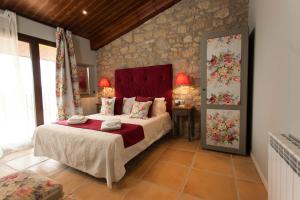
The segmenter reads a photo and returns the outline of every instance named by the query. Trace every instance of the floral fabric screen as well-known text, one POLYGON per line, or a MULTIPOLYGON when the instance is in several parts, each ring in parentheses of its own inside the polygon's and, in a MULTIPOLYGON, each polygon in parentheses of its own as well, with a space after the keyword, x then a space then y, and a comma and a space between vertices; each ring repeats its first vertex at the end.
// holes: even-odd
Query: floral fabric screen
POLYGON ((236 149, 239 149, 240 127, 240 111, 238 110, 227 110, 211 109, 207 109, 206 128, 207 126, 206 143, 209 145, 217 146, 222 147, 228 147, 236 149))
POLYGON ((232 35, 209 39, 207 41, 207 99, 206 97, 207 104, 222 105, 240 105, 240 95, 241 63, 241 34, 236 34, 232 35))
POLYGON ((202 85, 202 90, 201 111, 201 132, 202 138, 201 142, 203 147, 207 149, 246 155, 247 151, 247 93, 248 71, 248 27, 240 27, 242 28, 216 33, 208 33, 203 37, 203 41, 201 49, 202 55, 202 69, 205 73, 201 83, 202 85))

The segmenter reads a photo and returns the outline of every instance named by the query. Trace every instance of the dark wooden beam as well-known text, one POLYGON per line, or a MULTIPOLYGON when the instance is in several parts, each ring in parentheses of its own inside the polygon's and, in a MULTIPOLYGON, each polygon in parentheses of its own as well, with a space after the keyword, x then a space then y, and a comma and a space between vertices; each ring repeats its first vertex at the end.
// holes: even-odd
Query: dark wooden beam
POLYGON ((154 0, 149 3, 144 5, 139 8, 134 12, 130 13, 121 19, 120 19, 113 24, 105 28, 105 30, 99 32, 96 37, 92 38, 90 42, 91 42, 91 46, 92 50, 96 50, 102 47, 123 35, 142 24, 151 18, 170 7, 179 2, 181 0, 154 0))
POLYGON ((91 40, 92 49, 96 50, 135 28, 154 16, 168 8, 181 0, 45 0, 41 1, 37 0, 0 0, 0 9, 7 9, 17 13, 19 15, 56 28, 58 26, 71 31, 75 34, 91 40), (87 15, 82 14, 83 9, 87 10, 87 15))
POLYGON ((123 5, 123 7, 121 7, 119 12, 110 13, 104 17, 103 15, 103 23, 98 26, 91 27, 87 34, 91 37, 95 36, 99 31, 104 29, 112 24, 116 24, 114 23, 125 17, 129 14, 134 12, 147 2, 151 1, 153 0, 149 0, 139 1, 133 0, 133 3, 129 6, 123 5))
POLYGON ((101 8, 105 2, 104 0, 91 0, 82 8, 88 12, 88 14, 86 16, 78 17, 75 15, 71 17, 67 23, 67 28, 71 30, 73 30, 74 25, 79 24, 81 24, 88 20, 92 17, 94 16, 92 15, 98 11, 100 6, 101 8))
POLYGON ((85 28, 88 30, 91 28, 95 27, 95 23, 97 23, 97 27, 98 26, 105 22, 104 19, 105 21, 107 17, 112 15, 112 11, 111 8, 114 8, 116 13, 117 12, 118 12, 126 6, 128 7, 130 5, 131 7, 131 3, 137 0, 126 0, 126 4, 122 1, 113 1, 113 0, 108 3, 107 3, 100 7, 100 9, 91 16, 89 18, 91 19, 84 22, 86 23, 77 24, 79 25, 75 26, 74 27, 74 31, 81 30, 79 29, 85 28))

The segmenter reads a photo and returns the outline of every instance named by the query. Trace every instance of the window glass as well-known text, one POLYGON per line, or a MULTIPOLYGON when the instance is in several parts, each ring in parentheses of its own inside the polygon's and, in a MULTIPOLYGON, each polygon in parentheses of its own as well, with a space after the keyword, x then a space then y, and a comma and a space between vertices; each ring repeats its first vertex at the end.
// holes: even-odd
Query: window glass
POLYGON ((44 124, 50 123, 56 121, 57 117, 56 93, 56 48, 51 46, 48 46, 40 44, 39 46, 40 56, 40 64, 41 78, 42 92, 43 106, 44 120, 44 124))

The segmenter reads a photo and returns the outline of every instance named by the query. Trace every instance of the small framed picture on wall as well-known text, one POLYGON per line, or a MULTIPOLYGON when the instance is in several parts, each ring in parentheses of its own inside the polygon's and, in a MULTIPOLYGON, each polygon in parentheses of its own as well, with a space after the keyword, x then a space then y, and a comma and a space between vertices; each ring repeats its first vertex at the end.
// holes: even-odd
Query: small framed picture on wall
POLYGON ((79 87, 80 95, 90 95, 90 86, 89 75, 90 77, 89 70, 89 66, 83 65, 78 65, 78 73, 79 87))

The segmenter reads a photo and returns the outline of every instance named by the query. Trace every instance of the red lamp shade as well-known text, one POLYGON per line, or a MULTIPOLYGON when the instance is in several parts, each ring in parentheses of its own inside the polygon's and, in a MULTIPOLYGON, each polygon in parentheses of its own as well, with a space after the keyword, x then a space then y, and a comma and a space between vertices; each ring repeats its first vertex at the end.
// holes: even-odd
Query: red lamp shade
POLYGON ((98 86, 101 87, 110 87, 110 83, 108 79, 106 78, 100 78, 102 79, 98 82, 98 86))
POLYGON ((183 72, 178 72, 180 73, 177 73, 175 82, 177 86, 178 85, 189 85, 190 83, 188 76, 183 72))

